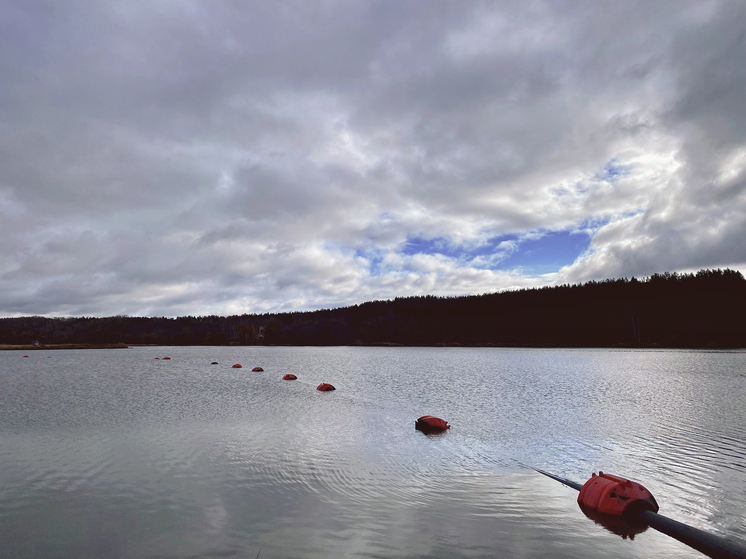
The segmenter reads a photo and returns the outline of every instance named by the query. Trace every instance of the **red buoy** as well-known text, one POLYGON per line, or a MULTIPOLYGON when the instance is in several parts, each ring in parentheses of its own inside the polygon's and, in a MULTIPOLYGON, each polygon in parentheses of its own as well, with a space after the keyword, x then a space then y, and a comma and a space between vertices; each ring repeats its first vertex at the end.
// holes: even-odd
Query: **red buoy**
POLYGON ((21 356, 24 358, 28 358, 30 356, 26 355, 21 356))
POLYGON ((440 418, 428 415, 426 415, 417 419, 415 423, 416 429, 425 432, 442 432, 450 428, 450 425, 444 420, 440 418))
POLYGON ((213 365, 218 364, 220 364, 216 361, 214 361, 210 363, 213 365))
POLYGON ((282 379, 285 380, 296 380, 297 378, 297 376, 293 374, 289 373, 284 375, 283 375, 282 379))
POLYGON ((334 386, 328 383, 322 383, 318 385, 317 390, 322 391, 331 391, 336 390, 334 386))
POLYGON ((649 491, 641 485, 626 479, 599 471, 597 476, 594 472, 591 478, 581 487, 578 499, 579 505, 598 512, 602 514, 621 515, 628 510, 635 510, 646 509, 656 513, 660 508, 655 499, 649 491))
POLYGON ((161 359, 165 360, 169 360, 172 358, 168 357, 164 357, 161 359))
POLYGON ((260 372, 264 371, 262 367, 254 367, 252 370, 252 372, 260 372))
POLYGON ((156 357, 153 359, 158 360, 161 358, 156 357))
POLYGON ((242 365, 238 364, 234 364, 233 366, 232 364, 232 368, 242 368, 242 365))

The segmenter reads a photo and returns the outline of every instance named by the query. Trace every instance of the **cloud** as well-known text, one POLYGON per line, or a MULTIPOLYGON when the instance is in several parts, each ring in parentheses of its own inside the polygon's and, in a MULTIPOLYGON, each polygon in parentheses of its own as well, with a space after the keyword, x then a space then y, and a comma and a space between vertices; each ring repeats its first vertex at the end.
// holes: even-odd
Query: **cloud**
POLYGON ((737 93, 746 89, 746 68, 737 62, 741 54, 746 31, 744 6, 738 3, 710 3, 697 6, 680 16, 692 28, 688 34, 681 33, 672 38, 672 47, 669 56, 671 68, 676 78, 675 94, 660 115, 660 127, 675 143, 671 153, 673 160, 668 173, 662 169, 648 181, 651 196, 642 213, 601 229, 591 245, 591 253, 563 271, 563 276, 571 280, 581 280, 589 277, 647 275, 657 269, 677 270, 707 267, 744 267, 746 252, 741 241, 746 231, 746 169, 742 158, 746 148, 746 114, 743 96, 737 93))
POLYGON ((735 1, 638 3, 484 2, 410 4, 326 1, 320 4, 216 1, 114 3, 73 0, 63 4, 10 1, 0 4, 0 223, 0 315, 216 314, 314 309, 413 294, 450 295, 705 267, 746 267, 746 131, 743 3, 735 1), (592 238, 583 251, 555 243, 581 229, 592 238), (407 254, 412 238, 431 248, 407 254), (531 259, 543 251, 558 258, 531 259))

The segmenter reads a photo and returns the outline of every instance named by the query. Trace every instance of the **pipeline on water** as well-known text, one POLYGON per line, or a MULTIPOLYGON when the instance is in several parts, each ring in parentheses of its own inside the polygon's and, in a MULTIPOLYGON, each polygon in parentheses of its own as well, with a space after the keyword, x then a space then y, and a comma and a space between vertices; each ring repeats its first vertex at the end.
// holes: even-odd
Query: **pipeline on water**
MULTIPOLYGON (((650 492, 640 485, 623 478, 603 473, 594 474, 584 485, 523 463, 514 459, 519 465, 533 470, 580 492, 578 502, 583 513, 612 532, 625 538, 641 533, 650 527, 675 539, 715 559, 746 559, 746 543, 739 540, 727 539, 693 527, 658 514, 658 504, 650 492)), ((426 433, 441 432, 451 428, 445 420, 430 415, 426 415, 416 419, 415 428, 426 433)), ((336 387, 327 383, 321 383, 316 389, 320 391, 333 391, 336 387)), ((285 374, 283 380, 293 380, 297 378, 294 374, 285 374)), ((252 371, 263 371, 262 367, 255 367, 252 371)), ((232 368, 241 368, 241 364, 235 364, 232 368)))
MULTIPOLYGON (((746 543, 735 539, 728 539, 690 526, 657 513, 657 505, 652 498, 655 508, 646 503, 642 506, 635 506, 634 502, 628 509, 618 516, 602 513, 582 501, 583 491, 602 477, 608 484, 618 479, 632 486, 638 484, 599 472, 597 477, 595 473, 584 485, 534 467, 515 461, 522 465, 576 490, 581 492, 578 501, 581 509, 587 516, 611 531, 623 537, 632 537, 650 527, 673 538, 714 559, 746 559, 746 543)), ((617 489, 612 488, 610 494, 614 496, 617 489)), ((621 482, 618 486, 624 486, 621 482)))

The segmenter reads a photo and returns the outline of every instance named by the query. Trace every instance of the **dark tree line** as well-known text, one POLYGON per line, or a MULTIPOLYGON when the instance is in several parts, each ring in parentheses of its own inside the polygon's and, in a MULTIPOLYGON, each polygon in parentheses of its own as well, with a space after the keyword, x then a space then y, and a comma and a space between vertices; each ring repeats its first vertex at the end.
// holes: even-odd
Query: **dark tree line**
POLYGON ((117 316, 102 318, 57 318, 29 317, 0 319, 0 344, 113 343, 175 345, 243 345, 266 344, 305 345, 394 344, 411 345, 448 345, 650 347, 746 347, 746 281, 739 271, 719 270, 700 270, 695 274, 663 273, 641 280, 627 278, 463 297, 420 296, 370 302, 344 308, 304 312, 223 317, 211 316, 168 318, 148 318, 117 316))

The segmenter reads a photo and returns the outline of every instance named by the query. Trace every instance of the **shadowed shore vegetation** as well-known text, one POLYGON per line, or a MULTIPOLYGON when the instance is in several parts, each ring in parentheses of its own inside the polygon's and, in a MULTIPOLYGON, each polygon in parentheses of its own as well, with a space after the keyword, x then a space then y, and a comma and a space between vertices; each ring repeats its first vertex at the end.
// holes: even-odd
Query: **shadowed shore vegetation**
POLYGON ((26 351, 43 350, 74 349, 125 349, 129 347, 129 344, 121 343, 65 343, 61 344, 0 344, 0 351, 11 350, 22 350, 26 351))
POLYGON ((343 308, 307 312, 230 316, 190 316, 174 318, 154 317, 57 318, 29 317, 0 319, 0 345, 59 344, 260 345, 455 345, 476 346, 746 348, 746 281, 739 271, 719 270, 700 270, 695 274, 662 273, 640 280, 627 278, 462 297, 421 296, 370 302, 343 308))

